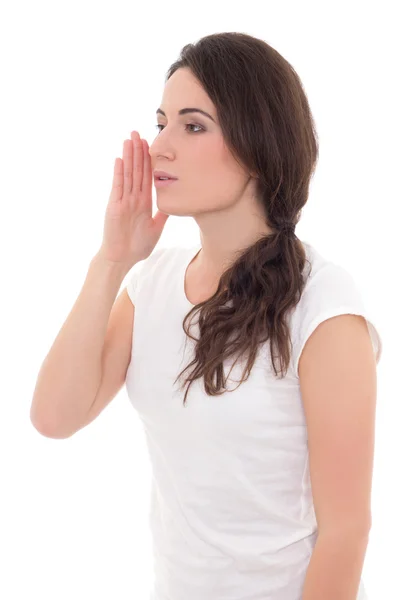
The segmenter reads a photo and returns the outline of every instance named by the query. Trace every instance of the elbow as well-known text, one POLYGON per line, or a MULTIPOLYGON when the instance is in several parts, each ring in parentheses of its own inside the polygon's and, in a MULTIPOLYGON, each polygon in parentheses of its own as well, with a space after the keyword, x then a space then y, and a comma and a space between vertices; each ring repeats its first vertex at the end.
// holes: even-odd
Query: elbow
POLYGON ((43 436, 52 439, 65 439, 71 436, 73 434, 63 432, 52 426, 44 420, 40 420, 34 417, 31 412, 30 419, 31 423, 37 432, 43 436))

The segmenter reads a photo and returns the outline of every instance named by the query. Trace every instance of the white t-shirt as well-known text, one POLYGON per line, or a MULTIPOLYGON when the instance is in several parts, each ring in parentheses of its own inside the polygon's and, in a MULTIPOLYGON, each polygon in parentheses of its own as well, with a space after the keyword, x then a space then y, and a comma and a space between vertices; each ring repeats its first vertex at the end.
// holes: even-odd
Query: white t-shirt
MULTIPOLYGON (((229 376, 228 387, 237 390, 212 397, 205 395, 202 378, 191 384, 185 408, 183 404, 184 393, 178 390, 180 381, 173 383, 178 374, 193 358, 194 341, 186 337, 182 327, 183 318, 192 307, 184 292, 184 278, 188 265, 201 248, 201 244, 188 248, 177 247, 157 249, 145 260, 135 264, 129 275, 127 289, 135 308, 132 355, 126 378, 127 393, 142 422, 153 472, 149 523, 153 538, 154 584, 150 600, 301 600, 306 571, 316 540, 317 528, 310 483, 306 424, 299 386, 298 361, 306 341, 318 324, 335 315, 350 313, 366 317, 377 363, 382 351, 381 338, 365 309, 362 297, 352 277, 343 267, 325 259, 309 244, 303 242, 312 270, 299 303, 292 312, 289 321, 293 345, 291 364, 285 379, 276 378, 270 360, 269 340, 262 345, 248 380, 237 387, 245 362, 239 360, 229 376)), ((367 600, 363 581, 356 600, 367 600)), ((234 361, 232 357, 224 363, 226 376, 234 361)), ((197 338, 198 330, 196 313, 191 330, 197 338)))

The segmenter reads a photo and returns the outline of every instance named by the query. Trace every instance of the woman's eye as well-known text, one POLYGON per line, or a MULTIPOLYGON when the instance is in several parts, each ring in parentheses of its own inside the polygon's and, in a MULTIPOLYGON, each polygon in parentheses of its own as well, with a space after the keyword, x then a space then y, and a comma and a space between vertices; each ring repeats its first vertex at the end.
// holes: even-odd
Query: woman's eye
MULTIPOLYGON (((190 133, 197 133, 201 131, 204 131, 202 127, 200 125, 189 123, 190 124, 186 124, 185 128, 190 127, 196 127, 200 128, 200 131, 190 131, 190 133)), ((158 124, 155 126, 157 130, 158 129, 159 132, 163 130, 158 128, 163 128, 165 127, 161 124, 158 124)))

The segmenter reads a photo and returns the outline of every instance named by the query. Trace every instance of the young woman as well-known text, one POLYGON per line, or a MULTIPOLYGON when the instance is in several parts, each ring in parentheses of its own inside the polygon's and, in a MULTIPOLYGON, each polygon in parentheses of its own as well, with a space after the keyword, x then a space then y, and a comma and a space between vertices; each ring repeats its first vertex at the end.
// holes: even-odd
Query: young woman
POLYGON ((183 47, 179 60, 170 67, 158 113, 158 133, 150 148, 136 131, 124 142, 123 159, 116 159, 113 187, 107 209, 102 246, 92 262, 75 315, 74 344, 70 346, 70 362, 50 361, 41 381, 61 368, 70 376, 63 392, 38 387, 35 422, 49 423, 46 434, 65 438, 92 421, 125 384, 130 400, 142 420, 153 470, 150 522, 154 543, 155 580, 152 600, 365 600, 361 576, 371 523, 371 500, 376 392, 376 367, 383 345, 351 274, 342 266, 325 259, 312 245, 301 241, 294 232, 307 198, 318 155, 317 136, 310 108, 299 77, 289 63, 267 43, 245 34, 220 32, 183 47), (169 215, 194 217, 202 240, 190 247, 155 248, 169 215), (72 364, 86 365, 72 398, 72 364), (152 218, 152 178, 157 192, 158 213, 152 218), (130 271, 128 284, 114 304, 121 281, 130 271), (79 318, 86 323, 85 333, 77 334, 79 318))

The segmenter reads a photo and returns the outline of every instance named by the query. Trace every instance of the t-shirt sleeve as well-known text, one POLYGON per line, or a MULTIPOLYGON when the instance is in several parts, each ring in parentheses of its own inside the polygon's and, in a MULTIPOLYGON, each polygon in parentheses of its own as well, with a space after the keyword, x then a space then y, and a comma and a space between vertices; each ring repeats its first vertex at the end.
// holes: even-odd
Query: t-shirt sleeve
POLYGON ((344 314, 351 314, 363 316, 367 324, 376 361, 378 365, 382 351, 382 340, 375 321, 367 309, 364 300, 353 276, 343 266, 332 263, 321 268, 307 285, 300 300, 294 321, 293 342, 293 360, 296 376, 299 376, 298 372, 299 360, 307 340, 320 323, 332 317, 344 314))
POLYGON ((149 272, 150 268, 154 265, 163 252, 165 252, 166 248, 158 248, 152 252, 149 257, 135 264, 131 269, 127 277, 128 277, 126 286, 127 292, 133 304, 135 305, 137 296, 140 286, 141 277, 149 272))

